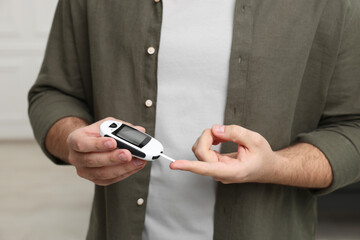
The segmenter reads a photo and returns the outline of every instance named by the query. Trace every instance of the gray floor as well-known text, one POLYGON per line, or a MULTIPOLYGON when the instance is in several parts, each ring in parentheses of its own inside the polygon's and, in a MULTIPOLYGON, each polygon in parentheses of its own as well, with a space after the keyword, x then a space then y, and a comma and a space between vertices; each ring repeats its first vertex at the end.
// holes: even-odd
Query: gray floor
POLYGON ((74 168, 69 166, 56 166, 46 159, 34 142, 0 142, 0 151, 1 155, 0 168, 0 239, 3 240, 73 240, 84 239, 86 234, 92 198, 93 188, 92 184, 76 176, 74 168))
MULTIPOLYGON (((76 176, 74 168, 69 166, 56 166, 46 159, 33 141, 15 142, 0 142, 1 163, 0 170, 0 240, 68 240, 84 239, 86 234, 93 191, 93 184, 76 176)), ((318 225, 318 240, 360 240, 360 223, 359 219, 350 220, 351 219, 326 219, 318 225)))
POLYGON ((318 240, 359 240, 360 238, 360 221, 358 220, 354 221, 342 220, 333 220, 331 221, 327 220, 329 221, 324 221, 319 223, 318 230, 318 240))

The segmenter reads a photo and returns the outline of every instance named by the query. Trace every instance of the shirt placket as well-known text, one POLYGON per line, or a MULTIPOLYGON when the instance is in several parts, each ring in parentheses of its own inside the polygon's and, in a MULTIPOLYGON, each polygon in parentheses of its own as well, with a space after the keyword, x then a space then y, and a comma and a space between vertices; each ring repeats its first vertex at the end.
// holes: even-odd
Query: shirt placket
MULTIPOLYGON (((142 108, 141 121, 142 125, 150 135, 154 135, 155 129, 156 106, 157 100, 157 72, 158 56, 160 41, 160 37, 162 18, 162 4, 161 0, 146 0, 151 2, 151 4, 146 37, 144 40, 143 53, 143 61, 144 65, 143 78, 141 89, 142 106, 139 106, 142 108)), ((149 181, 150 175, 151 163, 149 161, 143 170, 141 170, 142 174, 135 174, 132 187, 132 193, 134 201, 134 206, 135 208, 132 215, 132 230, 131 239, 141 239, 146 211, 149 181)))
POLYGON ((157 98, 157 69, 160 40, 161 25, 162 19, 162 4, 161 0, 148 0, 152 1, 151 16, 149 20, 149 24, 147 36, 147 39, 145 39, 144 52, 144 81, 142 86, 143 100, 143 114, 142 114, 144 126, 149 134, 154 135, 155 127, 156 108, 157 98))
MULTIPOLYGON (((232 43, 229 72, 229 80, 227 94, 227 99, 224 120, 224 124, 234 124, 246 126, 246 111, 247 91, 246 87, 249 76, 248 71, 251 47, 252 43, 253 16, 252 11, 252 0, 237 0, 235 8, 232 43)), ((232 239, 231 232, 233 218, 236 218, 232 214, 237 201, 237 184, 226 185, 219 183, 218 187, 215 211, 215 218, 214 239, 232 239)), ((224 152, 232 152, 237 151, 237 147, 233 144, 223 143, 221 151, 224 152)))

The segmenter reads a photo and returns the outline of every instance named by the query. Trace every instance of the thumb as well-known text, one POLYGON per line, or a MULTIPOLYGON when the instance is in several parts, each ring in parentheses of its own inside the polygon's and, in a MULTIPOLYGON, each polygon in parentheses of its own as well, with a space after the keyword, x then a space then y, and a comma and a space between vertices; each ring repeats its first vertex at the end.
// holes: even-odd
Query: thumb
POLYGON ((222 142, 227 141, 233 142, 239 145, 246 146, 244 147, 250 148, 254 145, 252 140, 254 140, 258 134, 254 132, 240 126, 236 125, 214 125, 212 128, 212 134, 218 139, 222 142))

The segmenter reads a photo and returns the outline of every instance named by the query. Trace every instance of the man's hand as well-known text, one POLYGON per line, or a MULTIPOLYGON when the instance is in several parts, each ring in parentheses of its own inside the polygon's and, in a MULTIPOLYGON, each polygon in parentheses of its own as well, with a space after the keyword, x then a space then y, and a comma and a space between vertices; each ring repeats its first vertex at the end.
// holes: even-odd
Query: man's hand
MULTIPOLYGON (((95 183, 95 184, 105 186, 122 180, 142 169, 145 165, 146 161, 137 158, 133 158, 130 152, 125 149, 116 149, 116 140, 109 138, 101 137, 99 133, 99 128, 102 122, 106 120, 115 120, 117 119, 108 118, 87 126, 82 126, 70 132, 66 138, 65 151, 67 156, 64 160, 75 166, 78 175, 95 183)), ((62 121, 71 121, 72 118, 61 120, 52 127, 57 128, 62 127, 56 124, 68 125, 62 121)), ((47 142, 51 142, 51 134, 48 134, 47 138, 47 142)), ((141 127, 135 127, 143 132, 146 130, 141 127)), ((48 145, 51 146, 51 143, 47 144, 48 149, 48 145)))
POLYGON ((239 126, 222 126, 216 125, 211 129, 206 129, 198 139, 193 147, 193 152, 200 161, 195 161, 179 160, 171 164, 171 169, 186 170, 202 175, 211 176, 216 180, 225 183, 260 182, 265 181, 264 177, 271 175, 272 171, 271 164, 276 159, 275 154, 266 140, 259 134, 248 130, 239 126), (210 147, 226 141, 231 141, 238 144, 238 152, 226 155, 222 155, 215 151, 210 147))
POLYGON ((207 176, 211 176, 216 180, 226 184, 231 183, 257 182, 262 183, 271 183, 295 186, 315 188, 327 187, 332 183, 332 174, 330 165, 326 158, 319 149, 309 144, 303 143, 298 144, 280 151, 274 152, 264 137, 257 133, 235 125, 228 126, 216 125, 209 129, 205 130, 194 145, 193 150, 196 156, 201 161, 195 161, 179 160, 171 164, 170 168, 176 170, 183 170, 207 176), (238 144, 238 152, 223 155, 211 149, 211 146, 227 141, 230 141, 238 144))

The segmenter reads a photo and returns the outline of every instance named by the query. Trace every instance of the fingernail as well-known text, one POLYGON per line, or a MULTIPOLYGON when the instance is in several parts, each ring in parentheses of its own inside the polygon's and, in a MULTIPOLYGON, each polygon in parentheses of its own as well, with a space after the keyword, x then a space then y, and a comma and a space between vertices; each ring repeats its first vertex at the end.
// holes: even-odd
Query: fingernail
POLYGON ((213 128, 216 133, 224 133, 225 129, 225 126, 223 125, 214 125, 214 127, 213 128))
POLYGON ((106 141, 104 144, 105 147, 111 149, 114 147, 113 142, 111 141, 106 141))
POLYGON ((144 164, 144 161, 139 159, 135 159, 134 158, 133 163, 136 167, 138 167, 144 164))
POLYGON ((121 161, 125 161, 126 159, 126 155, 124 153, 120 153, 118 156, 118 157, 121 161))

